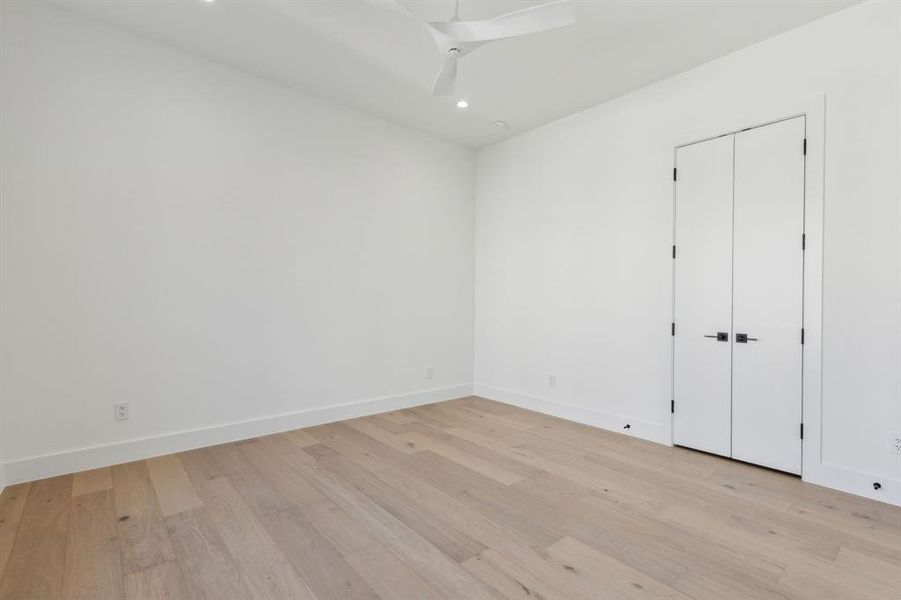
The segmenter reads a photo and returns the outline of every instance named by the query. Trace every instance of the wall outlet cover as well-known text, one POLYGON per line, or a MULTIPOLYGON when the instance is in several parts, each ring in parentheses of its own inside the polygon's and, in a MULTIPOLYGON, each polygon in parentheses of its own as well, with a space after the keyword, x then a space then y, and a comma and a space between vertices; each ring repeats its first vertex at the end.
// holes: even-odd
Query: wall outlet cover
POLYGON ((901 432, 894 432, 890 434, 889 447, 891 453, 901 455, 901 432))
POLYGON ((116 421, 127 420, 130 418, 130 404, 126 402, 114 404, 114 417, 116 421))

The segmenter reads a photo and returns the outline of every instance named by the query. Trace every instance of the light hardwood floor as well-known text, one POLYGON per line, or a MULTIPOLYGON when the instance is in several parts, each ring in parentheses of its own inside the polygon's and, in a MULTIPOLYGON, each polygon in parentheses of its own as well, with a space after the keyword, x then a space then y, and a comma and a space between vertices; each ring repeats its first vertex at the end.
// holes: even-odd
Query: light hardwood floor
POLYGON ((439 599, 581 600, 615 598, 728 599, 901 599, 901 509, 805 484, 796 478, 691 451, 665 447, 476 398, 458 400, 8 487, 0 499, 0 600, 109 599, 439 599))

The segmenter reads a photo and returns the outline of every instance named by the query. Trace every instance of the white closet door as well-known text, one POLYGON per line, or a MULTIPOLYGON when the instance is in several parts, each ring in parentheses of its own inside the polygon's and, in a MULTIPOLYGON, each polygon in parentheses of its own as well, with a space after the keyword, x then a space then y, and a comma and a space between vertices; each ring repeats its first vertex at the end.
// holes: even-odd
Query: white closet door
POLYGON ((802 348, 801 342, 803 265, 802 239, 803 224, 805 118, 800 117, 735 134, 734 261, 733 323, 732 458, 794 473, 801 472, 801 382, 802 348), (749 341, 741 344, 741 334, 746 334, 749 341))
POLYGON ((730 405, 731 317, 733 166, 733 136, 730 135, 676 149, 677 176, 675 202, 675 240, 676 246, 674 304, 675 325, 673 398, 675 403, 674 416, 674 443, 726 456, 730 456, 731 409, 730 405), (717 332, 729 335, 728 340, 717 341, 717 332))

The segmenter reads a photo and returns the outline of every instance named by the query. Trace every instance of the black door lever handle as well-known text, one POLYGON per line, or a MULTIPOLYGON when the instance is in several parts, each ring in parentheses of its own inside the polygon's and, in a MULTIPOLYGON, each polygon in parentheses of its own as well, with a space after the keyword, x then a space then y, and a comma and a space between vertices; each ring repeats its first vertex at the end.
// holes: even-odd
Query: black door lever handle
POLYGON ((718 332, 714 335, 706 335, 703 337, 708 338, 712 338, 717 340, 718 341, 728 341, 728 333, 726 332, 718 332))
POLYGON ((758 338, 753 338, 749 337, 747 333, 735 333, 735 343, 746 343, 750 341, 758 341, 758 338))

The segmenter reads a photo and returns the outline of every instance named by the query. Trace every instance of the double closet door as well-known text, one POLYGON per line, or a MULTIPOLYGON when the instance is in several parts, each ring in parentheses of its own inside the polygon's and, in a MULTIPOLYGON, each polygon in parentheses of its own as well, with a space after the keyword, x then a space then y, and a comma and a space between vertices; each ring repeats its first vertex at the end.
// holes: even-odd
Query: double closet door
POLYGON ((674 279, 674 314, 673 433, 676 444, 796 474, 801 473, 803 317, 802 313, 803 267, 805 117, 802 116, 677 148, 676 155, 674 279))

